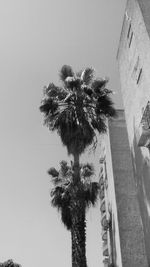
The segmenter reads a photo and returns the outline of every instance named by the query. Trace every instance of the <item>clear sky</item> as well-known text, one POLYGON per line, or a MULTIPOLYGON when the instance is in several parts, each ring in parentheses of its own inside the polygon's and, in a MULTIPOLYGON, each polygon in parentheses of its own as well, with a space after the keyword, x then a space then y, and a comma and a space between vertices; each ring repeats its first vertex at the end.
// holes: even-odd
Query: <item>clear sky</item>
MULTIPOLYGON (((71 251, 70 236, 61 223, 57 211, 51 207, 49 194, 50 188, 50 180, 46 172, 49 167, 58 165, 60 159, 67 159, 67 154, 56 135, 51 135, 48 130, 42 124, 42 116, 38 110, 42 96, 42 88, 50 82, 58 83, 58 72, 63 64, 70 64, 76 71, 92 65, 96 70, 97 76, 108 76, 110 80, 109 87, 116 92, 114 99, 117 107, 122 107, 119 91, 119 83, 116 60, 117 51, 125 6, 125 0, 17 0, 0 0, 0 137, 0 160, 1 164, 0 171, 0 263, 10 258, 19 263, 24 267, 40 267, 44 265, 56 267, 71 267, 71 251)), ((88 234, 89 267, 100 267, 100 231, 99 227, 100 221, 97 209, 90 211, 88 217, 92 227, 89 227, 88 234)))

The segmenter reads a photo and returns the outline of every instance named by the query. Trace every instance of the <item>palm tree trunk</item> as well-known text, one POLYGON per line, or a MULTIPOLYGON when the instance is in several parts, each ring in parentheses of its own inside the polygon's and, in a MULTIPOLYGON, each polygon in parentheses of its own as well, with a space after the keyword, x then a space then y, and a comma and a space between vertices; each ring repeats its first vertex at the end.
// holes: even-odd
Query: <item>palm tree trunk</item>
POLYGON ((71 230, 72 246, 72 267, 87 267, 86 258, 86 230, 85 211, 85 207, 82 202, 77 199, 73 201, 72 214, 72 226, 71 230))
POLYGON ((80 180, 80 170, 79 155, 78 153, 74 153, 74 163, 73 170, 74 168, 73 179, 73 184, 74 184, 73 188, 71 204, 71 209, 72 225, 71 229, 72 249, 72 267, 87 267, 86 258, 86 233, 85 208, 85 204, 80 192, 80 185, 81 187, 80 180))
POLYGON ((74 184, 78 183, 80 180, 80 167, 79 158, 79 154, 78 153, 74 153, 74 169, 73 180, 74 184))

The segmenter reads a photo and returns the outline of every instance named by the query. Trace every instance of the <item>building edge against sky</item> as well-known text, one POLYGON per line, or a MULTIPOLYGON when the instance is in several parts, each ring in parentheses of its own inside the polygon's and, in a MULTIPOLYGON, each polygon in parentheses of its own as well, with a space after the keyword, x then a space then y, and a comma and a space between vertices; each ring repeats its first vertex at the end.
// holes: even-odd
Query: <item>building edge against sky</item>
POLYGON ((117 57, 119 69, 122 96, 124 105, 130 149, 132 158, 135 186, 136 184, 136 192, 140 210, 141 223, 143 228, 144 238, 148 261, 148 266, 150 266, 150 192, 150 0, 128 0, 126 7, 123 24, 120 40, 117 57))

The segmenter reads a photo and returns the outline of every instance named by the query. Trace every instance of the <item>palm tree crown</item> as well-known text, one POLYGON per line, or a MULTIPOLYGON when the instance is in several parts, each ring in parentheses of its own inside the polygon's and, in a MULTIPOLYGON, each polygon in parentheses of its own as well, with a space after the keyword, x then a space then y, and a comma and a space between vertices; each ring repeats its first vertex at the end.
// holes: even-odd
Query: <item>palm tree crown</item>
POLYGON ((99 188, 99 184, 96 182, 92 182, 91 179, 94 174, 94 170, 92 165, 87 163, 88 164, 80 165, 80 181, 78 185, 74 185, 73 180, 73 173, 72 166, 68 166, 66 161, 61 161, 60 166, 60 170, 58 171, 54 168, 50 168, 48 172, 52 179, 53 186, 54 186, 52 190, 51 191, 51 195, 52 199, 51 202, 54 207, 57 207, 61 214, 62 221, 69 231, 71 229, 72 225, 72 220, 73 212, 71 204, 72 201, 78 200, 83 203, 85 208, 87 208, 91 206, 91 205, 95 205, 97 199, 99 188))
POLYGON ((99 184, 95 182, 91 182, 91 178, 94 173, 92 165, 88 164, 80 165, 79 172, 80 178, 77 183, 74 183, 73 174, 74 173, 73 166, 68 166, 66 162, 62 161, 60 164, 60 169, 58 172, 55 168, 51 168, 48 172, 51 176, 54 187, 52 191, 51 190, 52 204, 53 206, 58 208, 61 214, 62 221, 67 228, 71 232, 72 248, 72 267, 87 267, 86 256, 86 208, 91 206, 95 204, 97 199, 99 188, 99 184))
POLYGON ((88 68, 78 73, 74 73, 70 66, 64 65, 60 72, 60 76, 63 86, 61 87, 56 86, 51 82, 48 87, 45 87, 44 92, 44 97, 40 107, 40 111, 44 113, 45 119, 45 123, 51 131, 57 131, 61 138, 62 142, 67 148, 69 154, 79 154, 83 153, 86 147, 94 142, 96 135, 95 131, 97 130, 100 134, 106 132, 106 117, 112 117, 116 115, 115 109, 113 108, 113 104, 109 96, 113 92, 105 87, 109 79, 94 79, 94 71, 92 68, 88 68))

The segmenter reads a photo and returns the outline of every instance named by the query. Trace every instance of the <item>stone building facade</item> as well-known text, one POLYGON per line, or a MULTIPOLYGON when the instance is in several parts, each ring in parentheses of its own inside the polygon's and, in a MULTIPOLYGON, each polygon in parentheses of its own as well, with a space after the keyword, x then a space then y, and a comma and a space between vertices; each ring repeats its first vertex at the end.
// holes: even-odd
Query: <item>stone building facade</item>
POLYGON ((150 266, 150 0, 128 0, 125 12, 122 30, 120 40, 117 57, 119 69, 121 86, 121 91, 124 105, 130 149, 131 153, 134 175, 134 179, 136 187, 136 192, 140 210, 140 214, 144 235, 144 239, 148 261, 148 266, 150 266))
POLYGON ((108 134, 104 137, 104 141, 102 144, 100 162, 100 195, 101 203, 100 207, 101 215, 102 236, 103 250, 103 261, 105 267, 148 267, 148 265, 145 250, 144 236, 142 226, 139 207, 136 192, 136 182, 135 184, 131 155, 128 139, 126 124, 123 110, 118 110, 118 119, 111 119, 108 123, 108 134))

